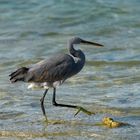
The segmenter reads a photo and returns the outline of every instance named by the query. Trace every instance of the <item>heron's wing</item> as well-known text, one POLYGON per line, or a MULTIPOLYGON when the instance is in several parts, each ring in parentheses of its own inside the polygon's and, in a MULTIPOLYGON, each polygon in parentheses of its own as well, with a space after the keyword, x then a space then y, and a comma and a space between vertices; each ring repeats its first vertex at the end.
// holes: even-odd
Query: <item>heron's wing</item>
POLYGON ((62 80, 64 80, 71 76, 71 71, 74 67, 75 62, 74 61, 72 57, 66 54, 62 54, 64 55, 58 55, 47 60, 40 61, 40 62, 36 64, 32 67, 30 68, 28 73, 27 76, 27 81, 30 82, 52 82, 62 80))

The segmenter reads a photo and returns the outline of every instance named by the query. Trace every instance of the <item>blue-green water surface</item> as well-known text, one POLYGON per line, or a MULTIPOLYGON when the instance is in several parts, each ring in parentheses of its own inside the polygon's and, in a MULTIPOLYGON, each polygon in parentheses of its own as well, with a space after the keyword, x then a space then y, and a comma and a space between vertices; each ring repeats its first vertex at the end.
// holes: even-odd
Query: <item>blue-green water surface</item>
POLYGON ((35 139, 37 140, 52 139, 62 140, 60 139, 77 140, 93 139, 102 140, 140 140, 140 0, 134 0, 68 0, 0 0, 0 139, 35 139), (96 115, 90 116, 81 113, 74 117, 76 110, 64 108, 54 107, 51 102, 52 98, 52 90, 49 91, 45 101, 45 107, 50 124, 45 123, 40 106, 40 99, 44 91, 42 90, 33 91, 27 89, 27 84, 22 83, 11 84, 8 75, 17 68, 24 66, 29 66, 43 59, 48 58, 56 53, 68 53, 67 46, 67 41, 74 36, 78 36, 87 40, 94 41, 104 44, 104 48, 98 48, 90 46, 75 46, 84 50, 86 57, 86 64, 83 70, 77 75, 66 81, 57 91, 57 102, 80 105, 96 113, 96 115), (102 121, 102 118, 108 116, 120 121, 128 123, 132 126, 111 129, 101 126, 96 126, 95 123, 102 121))

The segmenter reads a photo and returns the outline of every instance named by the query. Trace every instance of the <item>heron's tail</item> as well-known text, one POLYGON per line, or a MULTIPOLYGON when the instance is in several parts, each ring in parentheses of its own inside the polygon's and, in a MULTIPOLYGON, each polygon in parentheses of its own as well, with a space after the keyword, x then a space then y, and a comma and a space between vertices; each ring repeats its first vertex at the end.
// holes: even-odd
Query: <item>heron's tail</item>
POLYGON ((19 81, 25 81, 25 78, 29 69, 30 68, 23 67, 18 69, 17 70, 9 75, 10 77, 10 81, 13 83, 19 81))

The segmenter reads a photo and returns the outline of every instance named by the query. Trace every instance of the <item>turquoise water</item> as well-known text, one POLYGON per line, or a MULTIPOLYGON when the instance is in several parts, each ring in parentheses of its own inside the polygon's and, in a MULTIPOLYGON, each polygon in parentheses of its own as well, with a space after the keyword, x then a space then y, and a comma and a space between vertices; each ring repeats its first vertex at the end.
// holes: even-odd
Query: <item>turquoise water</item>
POLYGON ((104 139, 108 140, 112 139, 117 140, 128 139, 139 140, 140 132, 140 65, 140 7, 140 0, 118 0, 114 1, 110 0, 84 0, 86 1, 75 0, 71 1, 61 0, 0 0, 0 86, 0 139, 41 139, 78 139, 82 140, 87 139, 104 139), (23 83, 11 84, 8 75, 18 67, 31 65, 45 58, 48 58, 55 53, 59 52, 67 53, 67 41, 74 36, 78 36, 85 39, 98 42, 104 44, 105 48, 98 48, 90 46, 75 46, 84 50, 86 57, 86 64, 83 70, 77 75, 66 81, 57 91, 57 98, 58 102, 75 104, 83 106, 91 111, 98 113, 92 117, 81 113, 74 117, 76 110, 64 108, 57 108, 51 105, 52 95, 52 90, 49 91, 45 101, 46 111, 50 121, 49 125, 46 124, 40 108, 40 99, 43 93, 43 90, 34 91, 26 89, 27 85, 23 83), (117 120, 131 124, 131 126, 112 129, 100 126, 95 126, 95 123, 100 122, 104 116, 112 117, 117 120))

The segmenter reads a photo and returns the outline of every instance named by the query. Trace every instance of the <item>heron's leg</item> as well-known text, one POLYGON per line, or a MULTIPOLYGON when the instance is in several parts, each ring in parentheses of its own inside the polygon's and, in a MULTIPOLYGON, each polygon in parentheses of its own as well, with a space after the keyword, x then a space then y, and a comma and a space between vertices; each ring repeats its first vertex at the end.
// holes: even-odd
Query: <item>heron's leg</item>
POLYGON ((53 88, 53 97, 52 102, 54 106, 67 107, 73 108, 77 108, 77 106, 71 105, 62 104, 58 104, 55 99, 56 97, 56 88, 53 88))
POLYGON ((48 89, 46 89, 44 93, 42 98, 40 100, 41 104, 41 108, 44 116, 45 116, 45 117, 47 121, 47 118, 44 106, 44 100, 46 95, 48 91, 48 89))
POLYGON ((81 111, 89 115, 96 114, 94 113, 93 113, 87 110, 82 107, 73 105, 62 104, 58 104, 55 99, 56 95, 56 88, 53 88, 53 97, 52 102, 54 106, 67 107, 71 108, 75 108, 78 109, 77 113, 73 116, 75 116, 81 111))

